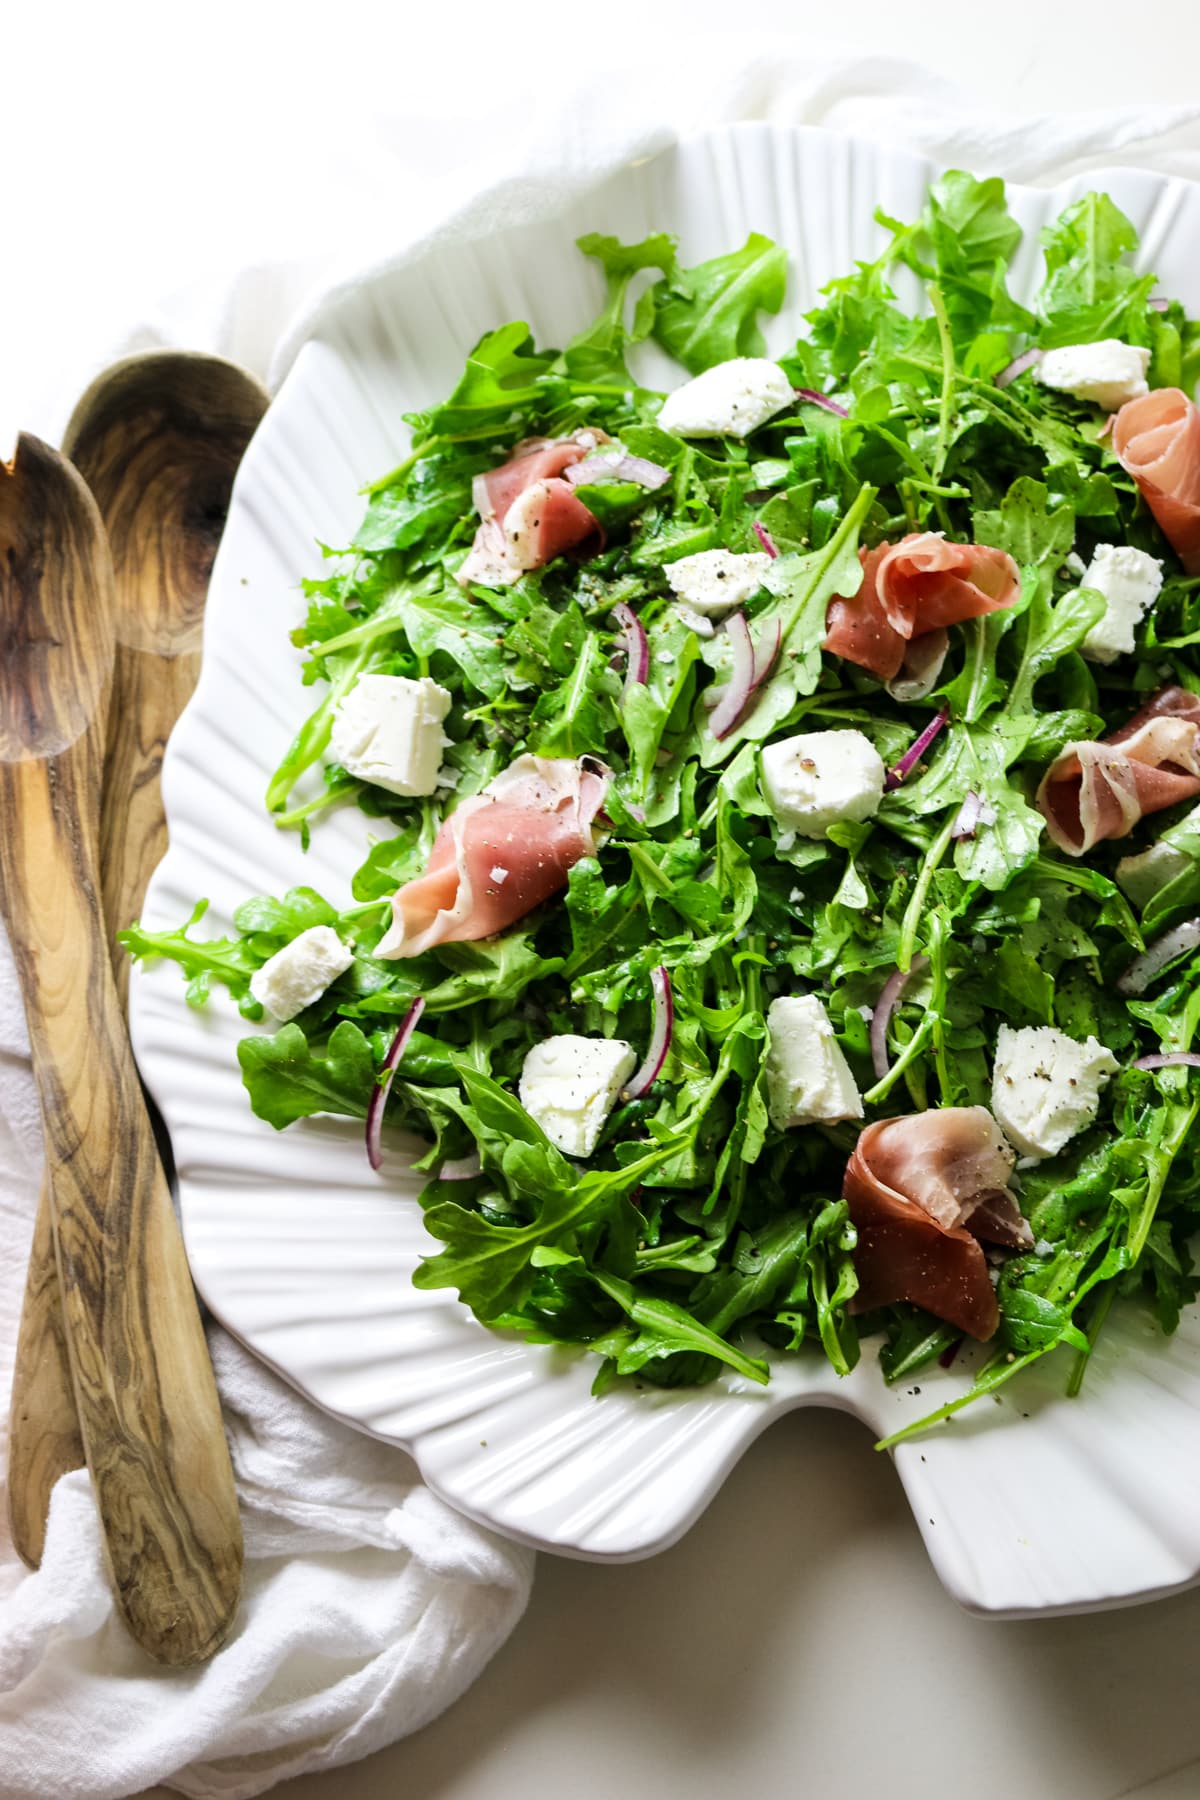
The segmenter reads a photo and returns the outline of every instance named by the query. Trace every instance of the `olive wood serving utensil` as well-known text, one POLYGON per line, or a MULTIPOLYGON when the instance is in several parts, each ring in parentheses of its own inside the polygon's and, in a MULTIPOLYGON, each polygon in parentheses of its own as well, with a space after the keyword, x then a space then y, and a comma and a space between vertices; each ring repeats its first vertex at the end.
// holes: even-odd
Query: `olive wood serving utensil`
POLYGON ((232 1474, 213 1375, 182 1243, 138 1080, 109 959, 99 895, 98 832, 102 745, 91 725, 113 665, 114 579, 103 522, 84 481, 64 459, 34 437, 21 436, 13 463, 0 467, 0 892, 22 989, 42 1110, 63 1317, 82 1438, 99 1505, 118 1605, 135 1639, 157 1660, 186 1665, 210 1655, 230 1629, 240 1590, 242 1544, 232 1474))
MULTIPOLYGON (((63 446, 96 497, 112 546, 116 581, 116 654, 100 827, 103 903, 119 996, 127 998, 128 960, 115 935, 140 913, 148 878, 167 847, 159 778, 164 745, 197 680, 202 619, 211 569, 240 459, 268 403, 268 394, 248 372, 219 358, 191 352, 151 351, 123 359, 99 376, 75 406, 63 446)), ((84 1461, 64 1336, 48 1196, 43 1184, 32 1244, 13 1384, 8 1483, 9 1522, 16 1549, 31 1567, 41 1561, 50 1495, 57 1478, 84 1461)))

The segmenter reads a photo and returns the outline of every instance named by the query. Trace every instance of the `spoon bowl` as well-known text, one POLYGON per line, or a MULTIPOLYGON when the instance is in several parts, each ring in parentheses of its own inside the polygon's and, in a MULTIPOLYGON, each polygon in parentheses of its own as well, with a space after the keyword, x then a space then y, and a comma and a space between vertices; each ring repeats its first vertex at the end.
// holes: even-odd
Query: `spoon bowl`
POLYGON ((115 629, 118 642, 130 649, 170 657, 199 652, 207 591, 237 469, 269 398, 251 374, 220 358, 200 353, 153 350, 126 357, 103 372, 82 395, 65 430, 63 452, 81 472, 95 498, 108 533, 116 577, 115 629))

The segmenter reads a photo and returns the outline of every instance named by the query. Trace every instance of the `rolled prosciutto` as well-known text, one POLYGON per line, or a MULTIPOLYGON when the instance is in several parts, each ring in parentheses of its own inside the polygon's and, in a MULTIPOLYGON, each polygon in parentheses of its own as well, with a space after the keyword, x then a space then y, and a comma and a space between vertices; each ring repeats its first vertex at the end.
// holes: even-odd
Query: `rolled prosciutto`
POLYGON ((1125 837, 1143 817, 1200 794, 1200 697, 1174 685, 1161 689, 1120 728, 1101 741, 1068 743, 1044 775, 1036 797, 1052 841, 1069 856, 1083 856, 1097 841, 1125 837))
POLYGON ((825 649, 872 671, 881 681, 890 682, 928 666, 945 652, 945 627, 1012 606, 1018 597, 1021 583, 1017 566, 1008 554, 989 546, 950 543, 938 533, 911 534, 898 543, 859 551, 864 577, 857 593, 849 599, 835 597, 827 610, 825 649))
POLYGON ((595 853, 594 821, 606 794, 611 772, 593 759, 553 759, 524 754, 478 794, 465 800, 439 828, 425 873, 402 886, 392 898, 393 922, 374 954, 391 959, 409 958, 442 943, 479 940, 509 927, 566 885, 569 870, 581 858, 595 853))
POLYGON ((1125 403, 1116 415, 1113 430, 1113 448, 1123 467, 1133 476, 1154 517, 1189 575, 1200 574, 1200 408, 1179 389, 1166 387, 1125 403))
POLYGON ((865 1311, 904 1300, 917 1305, 981 1341, 992 1336, 999 1322, 999 1310, 980 1240, 1012 1248, 1030 1248, 1033 1236, 1008 1185, 1014 1157, 991 1113, 982 1106, 935 1109, 867 1126, 860 1135, 846 1169, 843 1192, 859 1237, 853 1259, 860 1284, 854 1310, 865 1311))
POLYGON ((530 439, 519 445, 510 461, 475 478, 472 495, 481 520, 473 545, 456 578, 465 587, 476 581, 484 585, 512 584, 526 572, 540 567, 599 532, 598 520, 578 498, 563 472, 589 457, 599 445, 610 441, 605 432, 592 428, 558 439, 530 439))

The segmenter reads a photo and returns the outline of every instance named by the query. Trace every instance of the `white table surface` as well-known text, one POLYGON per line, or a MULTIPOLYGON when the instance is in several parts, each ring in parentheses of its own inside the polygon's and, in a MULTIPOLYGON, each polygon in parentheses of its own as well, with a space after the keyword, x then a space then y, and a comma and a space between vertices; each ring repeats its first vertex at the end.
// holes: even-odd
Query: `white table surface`
MULTIPOLYGON (((1152 1606, 1074 1620, 989 1625, 962 1614, 935 1581, 891 1467, 850 1420, 808 1412, 786 1418, 755 1446, 687 1540, 651 1563, 609 1569, 542 1558, 528 1616, 473 1691, 430 1728, 357 1766, 285 1785, 286 1800, 366 1800, 403 1793, 427 1800, 521 1800, 535 1792, 598 1800, 629 1792, 698 1799, 740 1791, 809 1796, 877 1792, 896 1800, 936 1800, 966 1792, 975 1800, 1195 1799, 1200 1792, 1200 1590, 1152 1606)), ((190 274, 205 208, 219 207, 234 153, 262 171, 272 156, 267 94, 278 93, 297 57, 322 56, 335 81, 368 39, 361 6, 226 9, 214 0, 199 33, 200 7, 79 9, 27 8, 6 26, 8 71, 25 71, 6 96, 6 247, 25 246, 24 280, 11 257, 0 291, 0 435, 19 422, 50 430, 47 372, 30 350, 52 330, 68 365, 75 346, 101 344, 122 327, 114 258, 162 290, 190 274), (161 164, 164 130, 171 150, 170 206, 161 164), (112 183, 141 163, 142 183, 112 183), (144 80, 155 58, 170 77, 144 80)), ((1011 106, 1038 109, 1196 99, 1200 12, 1194 0, 1011 0, 1001 9, 960 0, 856 0, 847 33, 876 53, 915 57, 1011 106)), ((437 134, 440 85, 481 78, 497 15, 458 5, 413 29, 411 63, 425 78, 397 102, 415 142, 437 134)), ((525 22, 551 61, 570 54, 568 18, 605 33, 628 28, 640 9, 624 0, 542 12, 525 22)), ((659 0, 657 20, 735 28, 734 9, 715 0, 659 0)), ((829 12, 794 0, 755 0, 756 24, 805 29, 829 12)), ((510 48, 521 17, 500 13, 510 48)), ((264 215, 259 251, 269 254, 273 227, 264 215)))

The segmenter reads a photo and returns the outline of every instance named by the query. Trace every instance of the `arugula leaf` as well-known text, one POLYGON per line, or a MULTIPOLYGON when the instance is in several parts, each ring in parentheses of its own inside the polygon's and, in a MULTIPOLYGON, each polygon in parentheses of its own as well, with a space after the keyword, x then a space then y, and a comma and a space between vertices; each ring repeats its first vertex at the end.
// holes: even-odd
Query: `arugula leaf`
POLYGON ((580 622, 581 647, 573 671, 561 685, 539 697, 531 718, 530 749, 540 755, 569 757, 590 753, 597 743, 602 743, 610 726, 615 684, 599 637, 584 631, 580 622))
POLYGON ((408 418, 419 441, 469 436, 478 438, 496 434, 539 397, 538 377, 552 368, 554 356, 537 353, 529 326, 517 320, 484 334, 468 357, 462 377, 446 402, 408 418))
POLYGON ((625 313, 628 291, 635 274, 651 268, 659 270, 668 284, 678 279, 675 240, 667 233, 658 233, 630 246, 613 237, 591 232, 577 240, 578 249, 601 264, 606 280, 606 298, 598 318, 569 344, 561 357, 564 370, 578 383, 617 383, 624 389, 634 385, 624 360, 624 346, 647 336, 653 321, 652 301, 641 309, 632 328, 626 328, 625 313))
POLYGON ((254 1113, 278 1130, 315 1113, 332 1113, 364 1118, 375 1082, 375 1062, 366 1038, 356 1025, 345 1019, 334 1028, 324 1052, 312 1046, 298 1023, 287 1023, 274 1036, 242 1038, 237 1047, 238 1059, 254 1113))
POLYGON ((229 989, 246 1018, 261 1019, 264 1009, 249 996, 249 978, 265 962, 272 951, 258 951, 242 937, 197 941, 188 934, 206 913, 210 902, 201 898, 187 921, 177 930, 150 933, 137 922, 117 935, 117 941, 133 960, 171 959, 178 963, 188 982, 186 994, 188 1004, 199 1008, 207 1002, 214 979, 229 989))
POLYGON ((684 1352, 715 1358, 754 1382, 765 1385, 769 1377, 766 1363, 746 1355, 675 1303, 661 1298, 641 1298, 628 1282, 597 1272, 593 1276, 600 1288, 621 1306, 637 1329, 637 1335, 620 1350, 617 1359, 617 1373, 628 1374, 644 1369, 649 1362, 684 1352))
POLYGON ((1044 346, 1089 342, 1111 336, 1142 345, 1150 340, 1145 305, 1154 287, 1154 275, 1138 276, 1127 261, 1137 247, 1138 237, 1130 221, 1107 195, 1091 192, 1068 208, 1055 223, 1041 232, 1047 274, 1036 305, 1044 324, 1039 339, 1044 346))
MULTIPOLYGON (((951 170, 932 184, 922 217, 923 232, 945 302, 953 339, 958 346, 968 346, 985 327, 1023 327, 1033 324, 1030 315, 1013 301, 1006 290, 1007 267, 1021 239, 1021 230, 1007 210, 1004 182, 995 177, 981 181, 963 171, 951 170)), ((926 243, 920 241, 903 252, 910 265, 922 272, 917 250, 926 251, 926 243)), ((1006 338, 1001 337, 997 369, 1006 358, 1006 338)))
POLYGON ((761 356, 766 348, 756 320, 759 311, 778 312, 783 303, 786 281, 786 254, 781 247, 759 233, 751 233, 742 249, 683 270, 673 269, 653 290, 654 315, 653 334, 665 349, 694 374, 737 356, 761 356))

